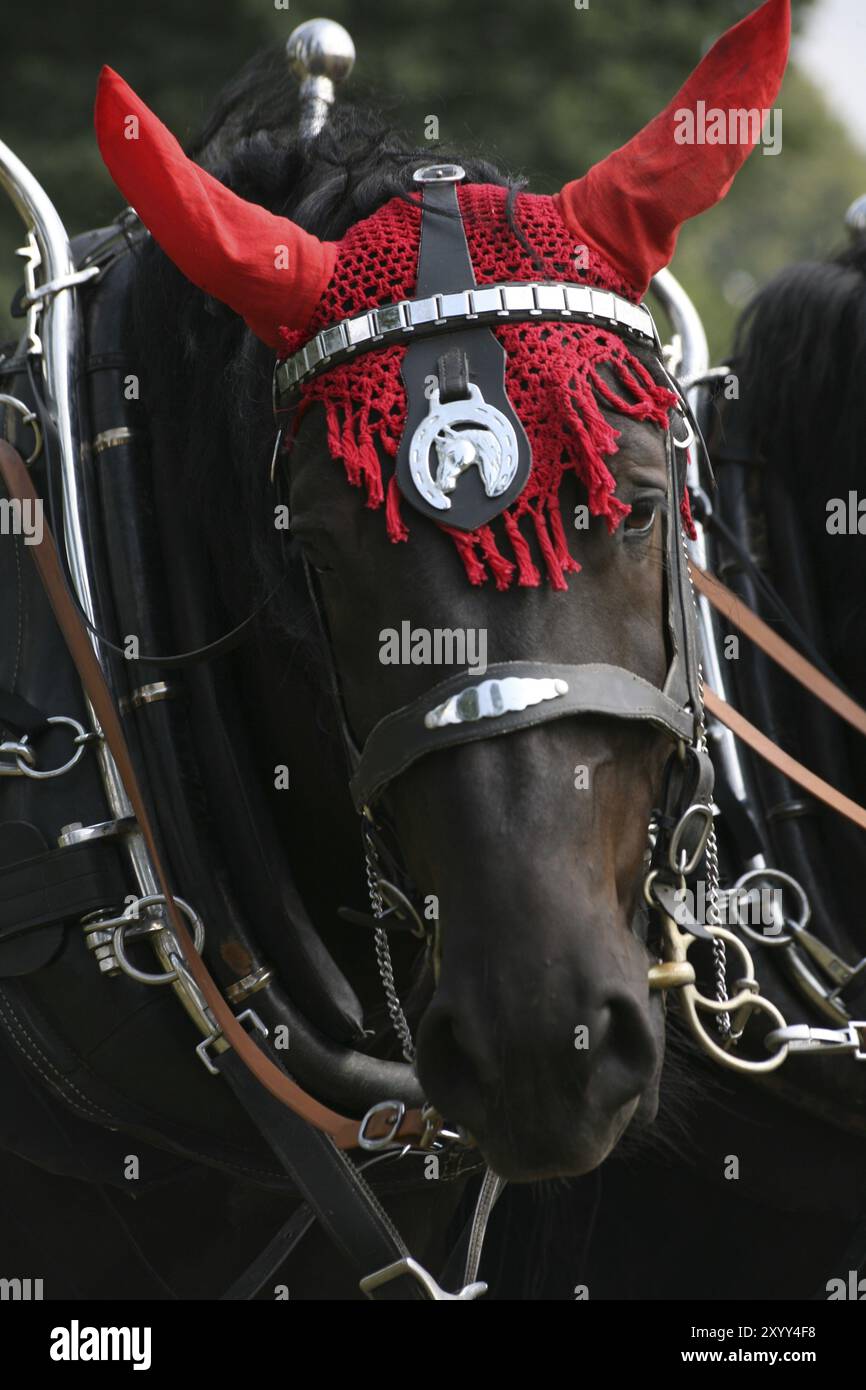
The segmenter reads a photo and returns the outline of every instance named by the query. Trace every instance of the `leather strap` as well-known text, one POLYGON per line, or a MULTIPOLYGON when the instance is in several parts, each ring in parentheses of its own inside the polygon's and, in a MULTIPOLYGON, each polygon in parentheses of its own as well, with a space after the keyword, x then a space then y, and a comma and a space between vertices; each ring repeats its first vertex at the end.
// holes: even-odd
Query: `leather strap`
MULTIPOLYGON (((407 407, 404 428, 396 459, 396 478, 406 500, 417 510, 439 524, 444 520, 461 531, 471 531, 488 522, 518 498, 528 480, 531 464, 531 449, 523 426, 507 394, 505 382, 506 351, 490 327, 480 324, 456 325, 454 331, 438 333, 431 338, 411 337, 401 365, 401 378, 406 391, 407 407), (518 462, 514 478, 505 492, 493 499, 486 494, 479 471, 473 467, 463 475, 447 516, 426 501, 412 479, 411 450, 416 431, 429 414, 428 380, 438 378, 440 360, 454 361, 456 355, 466 360, 467 380, 479 388, 486 404, 504 416, 512 426, 518 447, 518 462)), ((424 183, 416 297, 445 296, 476 288, 455 182, 424 183)), ((454 372, 448 374, 448 389, 455 389, 454 372)))
MULTIPOLYGON (((311 1126, 287 1108, 278 1104, 260 1085, 233 1050, 227 1050, 216 1061, 219 1070, 260 1130, 305 1200, 313 1206, 325 1231, 356 1271, 359 1279, 408 1257, 409 1251, 374 1193, 353 1163, 319 1130, 311 1126)), ((408 1273, 375 1289, 376 1299, 426 1301, 426 1294, 408 1273)))
POLYGON ((18 695, 6 690, 0 690, 0 724, 33 738, 49 728, 47 716, 18 695))
MULTIPOLYGON (((127 794, 151 860, 166 905, 169 921, 183 952, 188 969, 198 985, 226 1042, 269 1093, 309 1124, 329 1135, 340 1149, 358 1148, 359 1122, 331 1110, 306 1093, 259 1048, 235 1017, 195 947, 173 896, 166 871, 116 708, 87 632, 65 580, 51 529, 45 524, 41 541, 27 548, 36 565, 46 593, 127 794)), ((17 451, 0 439, 0 471, 11 498, 40 502, 27 468, 17 451)), ((410 1110, 403 1116, 394 1138, 420 1138, 425 1127, 420 1110, 410 1110)), ((387 1115, 373 1116, 366 1133, 375 1138, 388 1131, 387 1115)))
POLYGON ((713 607, 730 621, 789 675, 859 732, 866 735, 866 711, 772 629, 733 592, 716 577, 692 562, 691 569, 695 589, 708 600, 713 607))
POLYGON ((840 792, 785 752, 710 688, 705 686, 704 697, 706 710, 727 727, 756 753, 791 780, 829 807, 850 820, 861 829, 866 830, 866 809, 840 792))
POLYGON ((251 1264, 240 1274, 220 1297, 220 1301, 252 1301, 267 1282, 274 1277, 315 1222, 315 1213, 309 1205, 303 1203, 281 1227, 251 1264))
POLYGON ((423 186, 422 214, 415 296, 419 298, 440 294, 457 292, 475 287, 475 278, 459 204, 455 181, 440 182, 426 182, 423 186))
POLYGON ((0 944, 8 942, 27 932, 77 919, 89 912, 122 903, 126 885, 114 845, 105 840, 46 850, 22 861, 0 864, 0 944))
POLYGON ((695 735, 695 717, 672 701, 665 693, 626 668, 604 664, 562 664, 531 662, 504 662, 489 666, 482 677, 463 670, 379 721, 370 734, 349 787, 358 810, 372 804, 390 782, 419 758, 434 751, 513 732, 576 714, 595 714, 650 722, 674 738, 692 742, 695 735), (521 710, 510 710, 494 716, 431 728, 425 725, 425 716, 452 697, 488 681, 502 681, 510 677, 561 680, 569 686, 566 692, 521 710))

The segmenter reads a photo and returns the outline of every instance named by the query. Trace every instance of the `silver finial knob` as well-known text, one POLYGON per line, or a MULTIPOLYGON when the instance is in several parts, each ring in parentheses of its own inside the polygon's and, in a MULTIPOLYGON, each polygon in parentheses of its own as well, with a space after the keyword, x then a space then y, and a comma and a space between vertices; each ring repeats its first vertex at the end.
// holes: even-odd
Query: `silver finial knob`
POLYGON ((286 44, 286 54, 291 69, 300 79, 301 120, 300 131, 302 139, 311 139, 320 132, 326 121, 329 107, 334 103, 336 85, 349 77, 355 61, 355 48, 349 33, 339 23, 323 18, 305 21, 291 33, 286 44))
POLYGON ((856 239, 866 234, 866 195, 861 195, 849 207, 845 216, 845 224, 852 238, 856 239))

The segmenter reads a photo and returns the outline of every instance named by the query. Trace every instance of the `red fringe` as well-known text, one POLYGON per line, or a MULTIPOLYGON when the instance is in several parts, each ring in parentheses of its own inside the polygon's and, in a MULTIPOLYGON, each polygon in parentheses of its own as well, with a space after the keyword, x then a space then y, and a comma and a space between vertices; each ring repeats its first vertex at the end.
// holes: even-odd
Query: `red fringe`
MULTIPOLYGON (((615 496, 616 481, 605 461, 617 452, 620 433, 604 416, 602 406, 666 430, 676 395, 658 384, 618 337, 603 331, 567 325, 540 338, 534 325, 496 329, 508 355, 506 387, 532 443, 533 467, 525 490, 500 519, 514 559, 503 554, 490 525, 469 534, 441 525, 456 546, 472 585, 481 585, 491 576, 500 591, 512 586, 537 587, 543 578, 519 524, 522 516, 531 515, 534 536, 550 584, 557 592, 567 589, 567 575, 579 573, 581 567, 570 553, 558 495, 565 471, 574 471, 586 489, 590 514, 602 517, 612 533, 631 510, 615 496), (600 373, 603 366, 612 369, 618 386, 610 385, 600 373)), ((304 388, 294 427, 313 400, 323 403, 326 412, 328 448, 333 458, 342 461, 349 483, 365 489, 367 507, 378 510, 384 502, 387 534, 393 543, 408 540, 409 528, 402 517, 401 496, 393 471, 384 487, 379 449, 392 459, 397 453, 405 421, 405 393, 399 371, 405 349, 393 347, 374 354, 362 364, 350 363, 333 369, 304 388)), ((694 537, 694 529, 686 493, 681 508, 684 528, 694 537)), ((296 338, 286 332, 281 350, 294 351, 296 338)))
POLYGON ((395 474, 391 475, 388 484, 386 498, 386 529, 392 543, 402 542, 408 540, 409 532, 401 517, 401 495, 395 474))

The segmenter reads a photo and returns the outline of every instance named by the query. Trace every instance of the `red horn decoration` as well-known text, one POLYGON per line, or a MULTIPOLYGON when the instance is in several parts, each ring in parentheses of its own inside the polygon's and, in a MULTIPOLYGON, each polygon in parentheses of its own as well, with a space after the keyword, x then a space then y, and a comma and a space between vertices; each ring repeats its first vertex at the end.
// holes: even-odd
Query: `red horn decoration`
POLYGON ((116 72, 105 66, 100 76, 95 109, 95 123, 100 152, 115 182, 167 255, 192 283, 234 309, 257 336, 275 348, 280 342, 277 331, 281 325, 305 329, 333 272, 337 251, 336 243, 322 242, 289 221, 239 197, 185 156, 178 142, 116 72))
POLYGON ((671 261, 682 224, 722 200, 753 147, 754 140, 721 144, 676 142, 677 112, 690 111, 698 121, 711 110, 733 111, 771 108, 778 94, 787 61, 791 25, 790 0, 766 0, 765 4, 725 33, 715 44, 668 106, 628 143, 591 169, 585 176, 566 185, 555 199, 562 220, 578 237, 606 257, 643 296, 653 275, 671 261))

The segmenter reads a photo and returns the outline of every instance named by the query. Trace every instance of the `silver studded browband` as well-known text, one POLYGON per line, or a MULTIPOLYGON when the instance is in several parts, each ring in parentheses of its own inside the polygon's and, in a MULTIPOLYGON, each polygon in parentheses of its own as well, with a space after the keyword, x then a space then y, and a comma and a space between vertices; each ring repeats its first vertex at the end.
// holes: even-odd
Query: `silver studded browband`
POLYGON ((633 336, 643 345, 652 345, 660 355, 661 345, 652 315, 645 305, 635 305, 611 292, 573 284, 540 283, 491 285, 465 291, 404 301, 365 312, 319 332, 303 349, 276 366, 274 381, 275 397, 278 401, 322 372, 356 354, 408 338, 475 323, 559 320, 604 325, 633 336))

